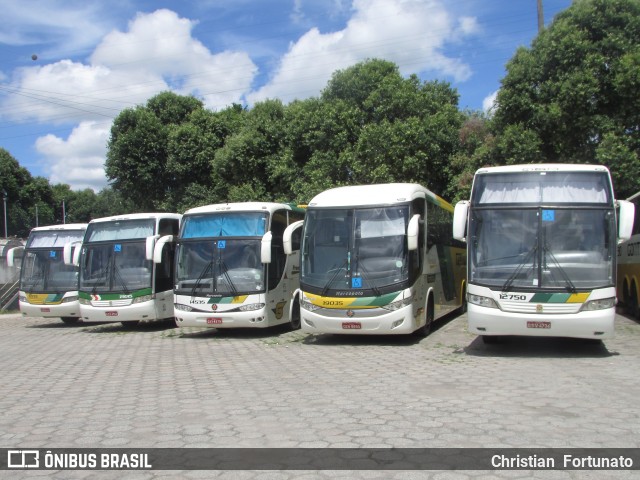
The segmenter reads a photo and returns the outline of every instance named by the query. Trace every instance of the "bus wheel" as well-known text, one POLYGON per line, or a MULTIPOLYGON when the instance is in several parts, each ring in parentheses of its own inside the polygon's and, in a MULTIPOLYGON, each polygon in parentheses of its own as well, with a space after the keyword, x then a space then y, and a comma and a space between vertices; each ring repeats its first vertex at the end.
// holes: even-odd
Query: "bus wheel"
POLYGON ((66 324, 74 324, 78 322, 79 318, 77 317, 61 317, 61 320, 66 324))
POLYGON ((632 317, 637 318, 639 317, 640 311, 638 303, 637 291, 637 287, 634 281, 631 286, 630 296, 629 297, 629 301, 627 305, 627 311, 632 317))
POLYGON ((426 320, 424 325, 417 330, 417 334, 421 337, 425 337, 428 336, 431 330, 434 319, 434 309, 433 302, 431 297, 429 297, 426 312, 426 320))
POLYGON ((125 321, 121 322, 123 328, 128 329, 135 328, 139 323, 138 319, 133 321, 125 321))
POLYGON ((462 293, 461 304, 460 313, 463 314, 467 312, 467 299, 466 288, 467 287, 463 288, 462 293))
POLYGON ((300 329, 301 325, 301 315, 300 310, 299 297, 296 296, 292 308, 290 323, 291 330, 296 330, 300 329))

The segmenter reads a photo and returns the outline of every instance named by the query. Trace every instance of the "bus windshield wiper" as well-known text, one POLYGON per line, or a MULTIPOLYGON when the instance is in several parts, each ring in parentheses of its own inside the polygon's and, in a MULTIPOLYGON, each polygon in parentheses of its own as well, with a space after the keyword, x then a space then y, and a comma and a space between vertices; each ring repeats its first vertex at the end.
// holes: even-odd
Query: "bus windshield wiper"
POLYGON ((211 259, 204 268, 199 275, 191 291, 191 296, 193 297, 201 282, 207 273, 212 270, 214 260, 212 259, 211 259))
POLYGON ((548 255, 552 262, 559 272, 565 282, 567 290, 572 293, 576 293, 577 290, 574 284, 560 263, 553 254, 548 244, 545 243, 543 248, 544 258, 545 262, 542 264, 546 266, 546 259, 548 255))
POLYGON ((534 254, 538 251, 537 243, 537 239, 533 246, 526 255, 522 262, 520 263, 509 277, 503 286, 501 291, 508 291, 511 287, 516 278, 518 277, 529 260, 530 258, 534 257, 534 254))
POLYGON ((222 259, 223 258, 219 258, 218 262, 219 262, 221 273, 224 277, 225 279, 228 283, 232 293, 235 296, 237 296, 237 290, 228 272, 228 268, 226 264, 222 259))
POLYGON ((329 289, 340 273, 347 264, 347 260, 345 259, 341 265, 339 267, 335 268, 335 264, 328 272, 335 269, 335 270, 332 275, 328 282, 327 282, 323 288, 321 296, 325 296, 329 289))
POLYGON ((113 265, 113 274, 114 280, 117 279, 122 287, 125 294, 129 294, 130 292, 127 285, 125 281, 121 276, 119 267, 116 265, 115 261, 115 257, 112 258, 114 258, 113 265))
POLYGON ((361 264, 359 260, 360 258, 359 254, 356 254, 355 261, 355 272, 358 272, 362 274, 362 276, 370 286, 376 296, 380 296, 380 292, 378 287, 371 281, 369 273, 365 267, 361 264))

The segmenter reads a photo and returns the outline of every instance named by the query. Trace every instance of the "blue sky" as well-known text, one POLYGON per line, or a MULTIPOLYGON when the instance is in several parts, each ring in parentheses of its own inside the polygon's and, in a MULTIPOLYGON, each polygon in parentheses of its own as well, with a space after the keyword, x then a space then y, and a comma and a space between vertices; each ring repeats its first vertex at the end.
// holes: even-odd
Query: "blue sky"
MULTIPOLYGON (((421 79, 447 81, 460 93, 460 109, 487 109, 505 74, 504 66, 519 46, 529 46, 537 34, 537 0, 233 0, 169 1, 118 0, 104 1, 48 0, 28 1, 0 0, 2 23, 0 30, 0 145, 33 175, 48 178, 52 184, 67 183, 74 189, 92 188, 97 191, 107 185, 103 167, 111 123, 121 110, 145 103, 151 96, 166 90, 197 96, 211 109, 218 110, 234 102, 250 106, 269 97, 285 101, 318 96, 333 72, 368 58, 382 58, 396 63, 403 75, 417 74, 421 79)), ((570 6, 572 0, 543 0, 545 25, 549 25, 555 15, 570 6)))

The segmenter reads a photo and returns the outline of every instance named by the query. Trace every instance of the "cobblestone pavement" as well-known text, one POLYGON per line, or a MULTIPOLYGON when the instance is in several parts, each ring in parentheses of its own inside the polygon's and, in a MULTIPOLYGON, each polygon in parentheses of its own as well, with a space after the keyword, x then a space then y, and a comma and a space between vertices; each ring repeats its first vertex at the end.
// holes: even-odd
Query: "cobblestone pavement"
MULTIPOLYGON (((597 344, 567 339, 513 338, 502 344, 485 346, 480 339, 466 332, 466 315, 441 320, 428 338, 311 335, 280 329, 265 331, 210 331, 185 334, 170 326, 144 325, 128 330, 117 324, 66 325, 60 321, 0 315, 0 363, 2 367, 0 402, 0 448, 307 447, 640 447, 640 323, 619 315, 616 320, 616 338, 597 344)), ((637 478, 636 472, 586 471, 508 471, 103 471, 2 471, 1 478, 198 478, 278 480, 283 479, 456 479, 524 478, 566 479, 637 478)))

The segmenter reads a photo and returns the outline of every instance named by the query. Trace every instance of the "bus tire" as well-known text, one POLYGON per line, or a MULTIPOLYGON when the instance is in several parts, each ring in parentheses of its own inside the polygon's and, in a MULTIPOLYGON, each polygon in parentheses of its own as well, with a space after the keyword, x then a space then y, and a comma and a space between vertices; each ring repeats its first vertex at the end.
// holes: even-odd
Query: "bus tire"
POLYGON ((293 303, 291 314, 290 322, 290 326, 291 330, 297 330, 301 328, 301 316, 299 298, 300 297, 296 296, 293 303))
POLYGON ((78 322, 80 318, 76 317, 61 317, 61 320, 66 324, 74 324, 78 322))
POLYGON ((430 295, 427 303, 425 324, 417 330, 417 335, 424 338, 424 337, 428 336, 431 331, 434 319, 434 306, 433 301, 430 295))
POLYGON ((640 315, 640 309, 638 304, 637 287, 634 280, 631 286, 630 291, 629 300, 626 304, 627 313, 634 318, 638 318, 640 315))
POLYGON ((461 314, 467 313, 467 301, 466 286, 462 288, 461 306, 460 311, 461 314))

